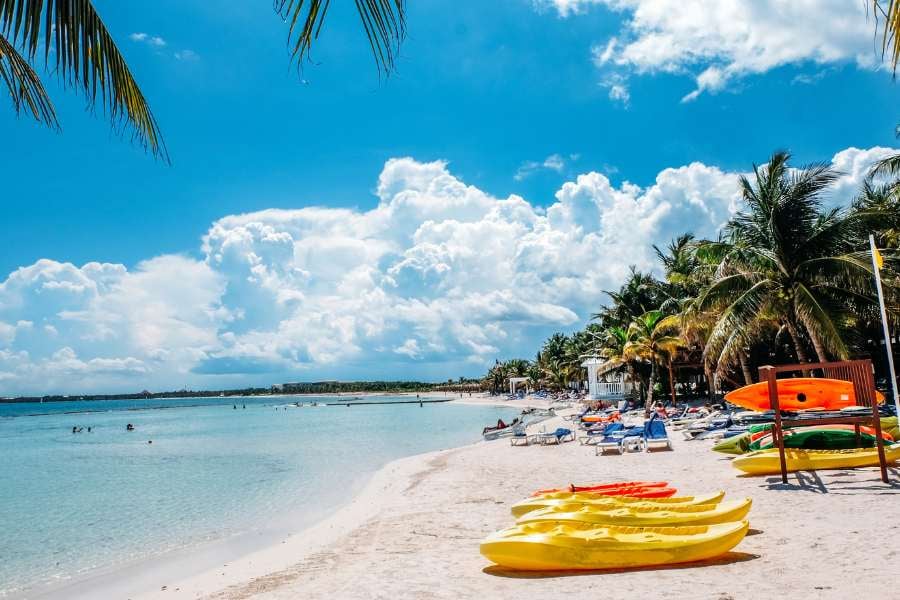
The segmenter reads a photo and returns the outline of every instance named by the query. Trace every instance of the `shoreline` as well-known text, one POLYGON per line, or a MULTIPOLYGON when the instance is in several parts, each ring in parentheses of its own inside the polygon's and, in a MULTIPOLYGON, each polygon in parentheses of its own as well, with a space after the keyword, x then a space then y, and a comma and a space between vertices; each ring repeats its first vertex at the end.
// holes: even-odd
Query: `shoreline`
POLYGON ((185 578, 157 585, 157 589, 144 591, 130 597, 134 600, 146 600, 180 598, 217 597, 221 594, 228 594, 229 589, 249 582, 261 592, 265 588, 283 582, 286 570, 353 531, 378 514, 386 497, 394 496, 414 486, 430 468, 429 463, 443 455, 465 449, 481 442, 467 445, 424 453, 393 460, 374 473, 359 493, 325 518, 306 528, 286 535, 281 542, 247 554, 226 564, 203 570, 185 578))
POLYGON ((606 595, 613 588, 617 597, 645 593, 649 585, 673 598, 730 599, 789 591, 795 595, 826 598, 881 594, 890 587, 896 551, 871 552, 871 544, 900 532, 893 515, 900 489, 898 468, 891 467, 892 484, 880 484, 875 468, 792 474, 786 486, 776 477, 739 477, 726 457, 713 453, 706 441, 684 441, 678 431, 672 433, 674 451, 598 457, 588 448, 572 443, 556 446, 511 447, 506 440, 484 442, 398 459, 377 472, 361 494, 322 522, 285 540, 278 546, 177 582, 161 582, 156 589, 131 598, 146 600, 201 598, 212 600, 265 600, 357 598, 455 598, 542 596, 550 594, 606 595), (714 561, 662 568, 580 573, 508 573, 491 566, 478 553, 478 543, 490 532, 512 524, 508 506, 537 488, 577 481, 666 480, 683 495, 724 490, 730 499, 752 497, 751 534, 733 551, 714 561))
MULTIPOLYGON (((71 579, 35 586, 21 593, 14 593, 10 598, 35 598, 45 600, 73 600, 95 598, 99 596, 138 598, 196 597, 232 584, 259 577, 286 567, 365 522, 379 507, 379 498, 397 492, 427 466, 432 457, 481 443, 481 439, 470 444, 408 456, 390 461, 352 486, 353 496, 299 527, 283 523, 281 532, 271 536, 271 531, 278 526, 270 522, 263 530, 236 534, 215 540, 195 542, 183 547, 75 576, 71 579), (261 544, 256 537, 267 534, 268 540, 261 544)), ((448 399, 448 403, 477 406, 496 406, 502 408, 523 408, 533 406, 535 402, 501 401, 494 397, 485 396, 462 399, 448 399)))

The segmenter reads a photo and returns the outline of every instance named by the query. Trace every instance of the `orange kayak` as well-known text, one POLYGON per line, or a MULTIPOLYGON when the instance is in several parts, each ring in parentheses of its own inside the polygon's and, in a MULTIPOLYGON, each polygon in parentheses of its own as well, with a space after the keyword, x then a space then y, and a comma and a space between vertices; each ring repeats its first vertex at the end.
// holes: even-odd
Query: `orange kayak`
POLYGON ((620 417, 618 411, 607 416, 605 415, 586 415, 580 418, 583 423, 599 423, 619 421, 620 417))
POLYGON ((564 488, 555 488, 539 490, 531 494, 535 496, 549 493, 562 492, 589 492, 598 493, 606 495, 631 495, 619 492, 626 491, 649 491, 666 488, 668 482, 651 482, 632 481, 628 482, 620 482, 601 484, 588 484, 583 486, 579 486, 572 484, 564 488))
MULTIPOLYGON (((778 380, 778 400, 781 410, 794 411, 812 409, 837 410, 856 405, 855 393, 852 382, 825 378, 792 378, 778 380)), ((733 404, 755 411, 771 410, 767 382, 760 382, 732 391, 725 395, 725 400, 733 404)), ((876 398, 879 403, 884 402, 884 397, 880 392, 876 392, 876 398)))

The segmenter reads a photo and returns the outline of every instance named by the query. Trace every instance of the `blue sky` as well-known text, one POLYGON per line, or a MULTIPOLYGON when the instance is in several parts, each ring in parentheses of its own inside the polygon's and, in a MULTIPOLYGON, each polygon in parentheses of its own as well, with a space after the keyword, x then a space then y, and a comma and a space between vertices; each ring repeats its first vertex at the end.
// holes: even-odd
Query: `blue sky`
POLYGON ((88 115, 81 99, 48 80, 64 131, 56 134, 6 112, 0 123, 0 159, 6 174, 0 220, 6 250, 0 256, 0 281, 20 268, 32 269, 0 285, 0 393, 40 392, 197 386, 213 387, 296 379, 412 376, 435 379, 478 374, 495 357, 530 356, 546 333, 578 327, 629 263, 651 267, 645 247, 683 228, 710 234, 737 207, 730 181, 780 147, 793 151, 796 163, 833 160, 838 155, 850 172, 844 190, 855 187, 866 164, 894 145, 898 88, 879 65, 862 7, 822 0, 823 9, 804 24, 783 7, 751 26, 715 3, 693 0, 677 5, 686 14, 697 11, 691 27, 667 19, 669 0, 509 0, 485 3, 434 1, 409 3, 408 30, 396 75, 379 80, 352 7, 334 2, 326 29, 301 74, 289 64, 285 26, 266 3, 162 1, 151 4, 95 0, 160 121, 174 163, 167 167, 111 133, 102 115, 88 115), (461 258, 466 248, 498 245, 492 272, 461 258), (268 254, 260 249, 283 233, 291 250, 268 254), (312 207, 347 208, 350 213, 271 213, 312 207), (80 296, 49 300, 50 292, 75 287, 80 296), (519 195, 530 214, 510 218, 519 195), (531 235, 544 252, 518 246, 531 235), (242 238, 241 259, 224 256, 242 238), (259 286, 247 290, 245 266, 259 286), (375 294, 362 305, 353 290, 375 294), (460 223, 472 224, 471 231, 447 231, 460 223), (578 283, 577 270, 597 271, 578 283), (695 164, 699 173, 670 171, 695 164), (347 301, 346 312, 324 310, 347 301), (377 304, 368 322, 358 316, 377 304), (636 221, 633 237, 620 239, 636 221))

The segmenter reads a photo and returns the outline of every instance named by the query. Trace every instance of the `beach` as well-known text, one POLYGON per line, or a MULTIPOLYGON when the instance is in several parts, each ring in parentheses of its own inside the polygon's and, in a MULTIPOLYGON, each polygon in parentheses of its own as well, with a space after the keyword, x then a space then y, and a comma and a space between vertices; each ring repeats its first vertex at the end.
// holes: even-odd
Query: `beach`
POLYGON ((892 484, 882 484, 875 468, 790 474, 787 486, 777 477, 738 477, 727 457, 712 452, 708 441, 683 441, 679 432, 672 432, 674 451, 594 457, 593 449, 572 443, 555 446, 510 447, 508 440, 485 442, 396 460, 378 472, 355 500, 312 528, 286 537, 281 543, 187 578, 162 580, 138 598, 282 599, 295 598, 491 598, 563 595, 622 597, 635 594, 681 598, 745 598, 762 594, 790 593, 797 597, 835 597, 881 595, 893 583, 891 575, 897 552, 883 544, 900 534, 897 517, 900 471, 891 468, 892 484), (615 572, 518 574, 491 567, 478 552, 479 541, 488 533, 512 524, 509 506, 539 487, 596 481, 666 480, 684 494, 725 490, 728 498, 752 497, 751 534, 729 554, 709 563, 615 572))

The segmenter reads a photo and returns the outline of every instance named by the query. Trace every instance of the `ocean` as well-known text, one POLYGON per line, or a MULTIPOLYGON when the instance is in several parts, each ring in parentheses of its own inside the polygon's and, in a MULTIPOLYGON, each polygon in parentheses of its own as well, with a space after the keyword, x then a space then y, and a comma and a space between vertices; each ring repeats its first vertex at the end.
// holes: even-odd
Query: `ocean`
MULTIPOLYGON (((361 490, 372 474, 391 460, 429 451, 453 447, 479 440, 482 427, 514 416, 514 409, 441 403, 358 405, 348 398, 230 397, 127 401, 74 401, 47 403, 0 404, 0 597, 26 597, 47 586, 59 585, 192 548, 226 543, 234 554, 276 543, 286 532, 296 531, 327 516, 361 490), (295 402, 349 402, 351 406, 295 407, 295 402)), ((410 397, 376 397, 380 400, 406 400, 410 397)))

